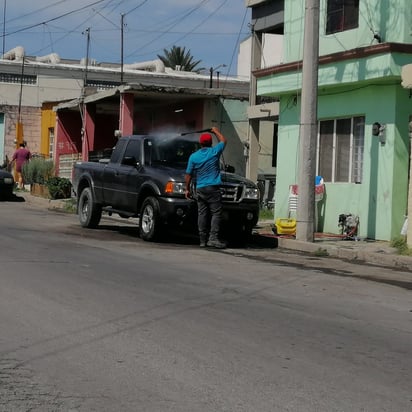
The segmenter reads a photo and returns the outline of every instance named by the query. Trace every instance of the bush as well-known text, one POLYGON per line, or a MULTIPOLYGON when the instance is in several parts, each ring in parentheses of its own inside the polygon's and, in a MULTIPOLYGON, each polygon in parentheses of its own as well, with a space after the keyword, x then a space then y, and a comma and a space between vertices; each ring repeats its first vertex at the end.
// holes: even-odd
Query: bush
POLYGON ((54 164, 52 160, 48 160, 38 157, 36 157, 27 162, 23 165, 22 172, 23 178, 26 184, 45 184, 49 178, 51 178, 54 174, 54 164))
POLYGON ((390 244, 393 248, 396 248, 399 254, 402 255, 411 256, 412 254, 412 250, 408 246, 406 237, 402 236, 400 236, 393 239, 392 240, 390 244))
POLYGON ((71 189, 72 185, 69 179, 60 177, 52 177, 47 180, 46 185, 49 191, 51 199, 65 199, 71 197, 71 189))

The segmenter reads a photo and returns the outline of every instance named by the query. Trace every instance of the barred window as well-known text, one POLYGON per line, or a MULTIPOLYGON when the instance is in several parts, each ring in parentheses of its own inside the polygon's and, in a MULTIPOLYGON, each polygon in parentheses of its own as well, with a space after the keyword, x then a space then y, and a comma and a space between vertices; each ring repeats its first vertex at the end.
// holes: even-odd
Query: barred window
POLYGON ((362 183, 364 140, 365 117, 354 117, 348 118, 320 121, 319 125, 318 148, 318 156, 317 174, 322 176, 325 182, 343 182, 362 183))
POLYGON ((111 89, 116 87, 120 85, 120 82, 116 82, 99 80, 89 80, 88 78, 87 82, 87 86, 90 87, 95 87, 98 91, 102 91, 111 89))
POLYGON ((18 74, 4 73, 0 73, 0 82, 3 83, 15 83, 20 84, 20 83, 29 85, 33 85, 37 84, 37 76, 33 75, 24 75, 18 74))
POLYGON ((351 29, 358 27, 359 23, 359 0, 327 0, 326 32, 327 35, 351 29))

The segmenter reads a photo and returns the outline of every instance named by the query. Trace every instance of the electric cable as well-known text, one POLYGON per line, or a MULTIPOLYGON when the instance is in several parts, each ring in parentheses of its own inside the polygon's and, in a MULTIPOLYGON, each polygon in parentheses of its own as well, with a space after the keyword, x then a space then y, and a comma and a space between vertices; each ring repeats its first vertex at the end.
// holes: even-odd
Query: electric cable
POLYGON ((216 8, 203 20, 190 31, 178 39, 174 42, 165 47, 166 49, 171 46, 179 42, 185 38, 194 31, 201 26, 215 14, 221 9, 228 0, 224 0, 219 7, 216 8))
POLYGON ((60 0, 50 5, 44 6, 39 8, 35 10, 25 14, 21 14, 16 17, 10 19, 6 21, 7 24, 14 21, 19 20, 21 20, 28 16, 32 16, 34 14, 41 12, 45 10, 49 10, 53 7, 65 2, 67 1, 65 0, 60 0))
MULTIPOLYGON (((199 4, 191 9, 178 20, 170 26, 170 28, 164 33, 162 33, 144 45, 137 48, 125 57, 129 57, 134 56, 137 50, 146 48, 148 46, 153 43, 160 38, 164 36, 163 35, 169 33, 170 29, 174 27, 196 11, 205 3, 209 2, 211 0, 201 0, 199 4)), ((164 50, 162 49, 153 51, 151 53, 164 50)), ((140 55, 142 54, 138 55, 136 56, 142 56, 140 55)))
POLYGON ((105 0, 98 0, 88 5, 83 6, 77 9, 67 12, 55 17, 49 19, 40 23, 37 23, 5 34, 5 36, 11 36, 11 35, 23 32, 35 27, 38 27, 42 25, 50 22, 55 21, 72 14, 82 11, 86 9, 102 2, 107 1, 105 0))

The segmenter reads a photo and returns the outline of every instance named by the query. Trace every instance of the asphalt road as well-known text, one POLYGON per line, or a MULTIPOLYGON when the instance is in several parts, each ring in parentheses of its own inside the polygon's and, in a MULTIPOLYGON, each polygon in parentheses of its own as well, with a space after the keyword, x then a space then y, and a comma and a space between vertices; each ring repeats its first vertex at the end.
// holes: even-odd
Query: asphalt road
POLYGON ((297 412, 372 411, 409 412, 412 408, 412 292, 406 288, 360 278, 372 278, 380 268, 285 254, 275 250, 269 252, 277 257, 270 261, 235 250, 202 250, 190 239, 174 239, 173 243, 146 243, 137 238, 136 226, 105 220, 99 230, 80 229, 76 216, 36 209, 23 202, 0 202, 0 411, 89 411, 264 412, 288 411, 297 412))

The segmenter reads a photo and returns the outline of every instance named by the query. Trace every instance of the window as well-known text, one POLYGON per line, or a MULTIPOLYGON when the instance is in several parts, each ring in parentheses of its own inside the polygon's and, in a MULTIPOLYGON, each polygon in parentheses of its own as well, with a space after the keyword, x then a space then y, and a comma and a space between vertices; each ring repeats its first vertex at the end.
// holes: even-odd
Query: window
POLYGON ((359 17, 359 0, 327 0, 326 32, 326 34, 331 34, 351 29, 358 27, 359 17))
POLYGON ((53 159, 54 149, 54 128, 48 128, 49 149, 49 158, 52 159, 53 159))
POLYGON ((116 163, 118 163, 120 160, 121 155, 123 151, 123 149, 126 143, 126 140, 119 140, 116 145, 113 151, 111 158, 111 162, 116 163))
POLYGON ((364 117, 353 117, 340 119, 321 121, 319 125, 318 150, 318 169, 317 174, 322 176, 325 182, 344 182, 361 183, 362 178, 364 143, 364 132, 365 122, 364 117))
POLYGON ((135 161, 140 161, 140 150, 141 142, 138 140, 130 140, 127 145, 124 155, 124 157, 133 157, 137 160, 135 161))
POLYGON ((29 85, 36 85, 37 81, 37 76, 33 75, 24 75, 16 74, 4 73, 0 73, 0 82, 3 83, 13 83, 29 85))

